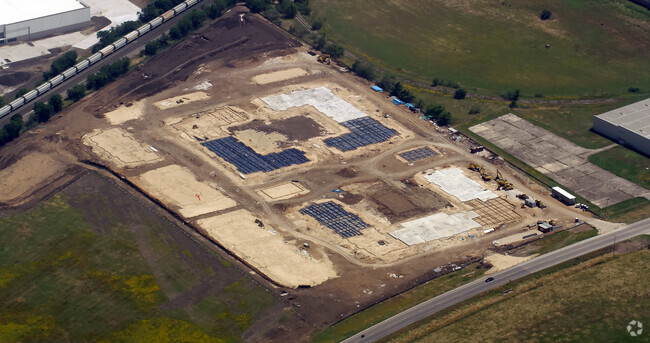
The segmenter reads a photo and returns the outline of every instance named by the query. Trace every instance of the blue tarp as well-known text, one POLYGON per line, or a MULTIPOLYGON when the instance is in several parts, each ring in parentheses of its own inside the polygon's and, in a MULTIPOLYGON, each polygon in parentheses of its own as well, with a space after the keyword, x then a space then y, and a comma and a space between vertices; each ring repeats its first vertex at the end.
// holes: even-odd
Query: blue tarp
POLYGON ((405 105, 410 108, 415 107, 414 105, 410 103, 406 103, 405 105))
POLYGON ((377 92, 382 92, 383 90, 383 89, 377 86, 372 86, 371 89, 377 92))
POLYGON ((404 102, 396 98, 395 98, 391 100, 393 101, 392 102, 397 105, 399 106, 400 105, 404 104, 404 102))

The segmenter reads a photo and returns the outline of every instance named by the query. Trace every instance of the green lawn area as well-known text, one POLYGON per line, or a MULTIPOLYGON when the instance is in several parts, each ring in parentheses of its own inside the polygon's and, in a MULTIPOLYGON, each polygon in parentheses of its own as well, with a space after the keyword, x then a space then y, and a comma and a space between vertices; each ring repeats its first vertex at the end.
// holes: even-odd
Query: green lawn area
MULTIPOLYGON (((241 335, 259 318, 258 313, 275 302, 273 296, 210 250, 187 237, 177 228, 106 181, 95 180, 82 186, 77 182, 40 205, 26 212, 0 218, 0 321, 0 342, 172 342, 231 342, 241 340, 241 335), (210 282, 210 287, 201 287, 206 282, 210 282)), ((264 320, 279 320, 273 316, 264 320)))
POLYGON ((589 230, 578 232, 571 230, 567 230, 544 236, 545 237, 532 243, 534 247, 534 250, 529 250, 529 255, 536 254, 544 254, 561 248, 573 244, 577 242, 598 235, 598 230, 594 228, 589 230))
MULTIPOLYGON (((647 248, 612 258, 610 253, 562 269, 552 268, 552 272, 542 271, 470 300, 454 308, 440 313, 395 335, 389 342, 487 342, 491 341, 510 342, 602 342, 647 341, 635 339, 628 334, 626 327, 633 318, 644 323, 650 321, 650 309, 646 305, 650 299, 647 291, 650 287, 650 279, 644 271, 650 267, 650 252, 647 248), (512 292, 503 294, 509 288, 512 292)), ((642 244, 647 247, 647 237, 642 244)))
POLYGON ((589 156, 589 161, 617 175, 622 177, 647 189, 650 189, 650 158, 642 155, 634 151, 621 146, 620 146, 589 156))
POLYGON ((484 273, 486 269, 478 268, 479 264, 473 264, 462 270, 448 274, 430 281, 418 286, 413 289, 403 293, 364 310, 318 333, 313 337, 312 342, 338 342, 393 315, 433 297, 460 286, 477 278, 480 278, 484 273))
POLYGON ((631 223, 648 218, 650 218, 650 200, 641 197, 629 199, 620 203, 607 207, 601 214, 606 221, 618 222, 631 223))
POLYGON ((523 97, 533 97, 536 93, 548 97, 614 96, 626 93, 629 87, 639 87, 643 93, 650 92, 650 13, 643 8, 621 0, 546 0, 538 1, 514 0, 499 2, 484 0, 467 0, 451 1, 437 0, 415 1, 314 0, 310 3, 313 10, 310 20, 324 18, 324 31, 328 37, 352 52, 387 71, 416 81, 429 82, 434 78, 456 81, 471 92, 497 95, 509 89, 520 89, 523 97), (550 9, 553 14, 551 20, 541 21, 538 16, 543 9, 550 9))

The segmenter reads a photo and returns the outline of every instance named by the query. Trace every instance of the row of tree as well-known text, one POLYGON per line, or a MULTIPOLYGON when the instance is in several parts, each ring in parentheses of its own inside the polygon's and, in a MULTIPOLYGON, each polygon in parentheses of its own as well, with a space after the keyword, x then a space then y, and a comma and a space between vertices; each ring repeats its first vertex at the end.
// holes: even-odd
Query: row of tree
POLYGON ((43 71, 43 79, 47 80, 61 73, 67 69, 75 65, 77 59, 77 55, 76 51, 72 50, 65 53, 61 56, 54 59, 50 67, 50 71, 43 71))
POLYGON ((128 72, 130 64, 130 60, 127 56, 111 64, 103 66, 97 73, 92 74, 87 77, 86 84, 86 88, 90 90, 97 90, 101 88, 127 72, 128 72))

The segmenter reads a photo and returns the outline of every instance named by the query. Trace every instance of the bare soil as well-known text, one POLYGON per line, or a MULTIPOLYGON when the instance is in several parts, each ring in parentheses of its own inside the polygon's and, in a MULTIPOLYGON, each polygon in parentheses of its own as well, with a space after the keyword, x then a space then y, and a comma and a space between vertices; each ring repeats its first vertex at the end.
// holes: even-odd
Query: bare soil
POLYGON ((18 71, 13 73, 2 75, 0 75, 0 85, 7 86, 15 86, 25 82, 29 80, 31 76, 32 75, 28 72, 22 71, 18 71))
POLYGON ((324 134, 325 130, 321 125, 311 118, 303 115, 280 120, 274 120, 267 124, 264 120, 256 119, 249 123, 242 125, 230 127, 228 131, 233 132, 251 129, 267 133, 277 132, 287 137, 291 141, 304 141, 314 137, 318 137, 324 134))
POLYGON ((384 184, 375 191, 370 197, 376 202, 378 210, 383 214, 393 223, 398 222, 423 215, 441 209, 451 204, 442 196, 425 188, 415 187, 411 187, 403 189, 398 189, 384 184))

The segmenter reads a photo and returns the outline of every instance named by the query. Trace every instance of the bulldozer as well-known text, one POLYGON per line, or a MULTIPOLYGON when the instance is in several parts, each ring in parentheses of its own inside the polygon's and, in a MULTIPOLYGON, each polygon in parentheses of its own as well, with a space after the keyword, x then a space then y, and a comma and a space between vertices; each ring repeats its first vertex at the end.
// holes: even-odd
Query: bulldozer
POLYGON ((523 193, 516 195, 516 197, 523 200, 528 199, 528 195, 524 194, 526 193, 523 193))
POLYGON ((329 65, 331 62, 331 56, 328 54, 324 54, 319 56, 318 55, 317 61, 318 59, 318 62, 329 65))
MULTIPOLYGON (((536 206, 542 209, 546 208, 546 205, 543 204, 541 200, 538 199, 536 200, 535 201, 536 206)), ((555 224, 550 224, 553 225, 555 224)))

